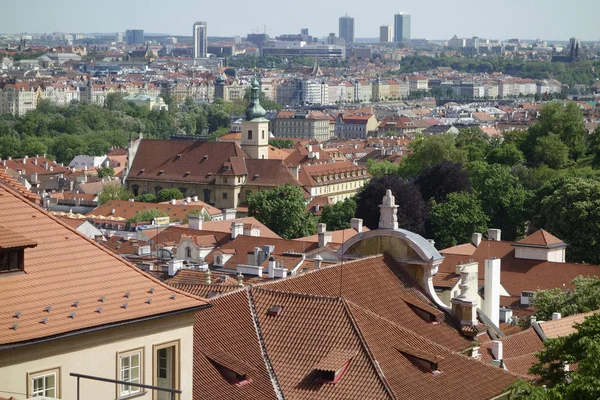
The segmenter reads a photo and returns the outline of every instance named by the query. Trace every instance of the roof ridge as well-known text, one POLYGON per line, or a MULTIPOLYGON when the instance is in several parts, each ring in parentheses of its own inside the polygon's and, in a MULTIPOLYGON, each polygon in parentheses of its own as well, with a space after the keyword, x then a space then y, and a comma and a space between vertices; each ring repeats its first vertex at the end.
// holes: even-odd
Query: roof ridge
POLYGON ((281 294, 304 298, 309 298, 322 300, 339 301, 342 297, 336 297, 322 296, 304 293, 295 292, 272 289, 266 289, 259 287, 251 286, 252 289, 261 292, 277 294, 281 294))
POLYGON ((36 204, 28 200, 22 195, 11 188, 6 186, 3 181, 0 180, 0 187, 1 187, 24 203, 34 208, 39 212, 42 212, 44 215, 60 225, 66 228, 104 252, 121 263, 127 266, 146 278, 151 280, 164 287, 165 289, 174 291, 179 294, 184 295, 193 299, 206 302, 207 300, 178 289, 172 288, 170 285, 151 275, 146 273, 136 266, 118 255, 106 247, 101 245, 78 231, 57 217, 51 214, 36 204))
POLYGON ((385 389, 389 394, 392 399, 397 399, 397 398, 393 390, 389 384, 379 364, 371 350, 366 339, 364 337, 361 330, 352 313, 348 305, 349 302, 343 297, 341 299, 344 311, 349 319, 351 325, 356 334, 363 349, 367 354, 367 358, 376 372, 378 377, 382 383, 385 389))
POLYGON ((251 317, 255 330, 261 351, 262 357, 265 363, 265 366, 271 380, 276 396, 280 399, 284 400, 283 392, 272 364, 265 345, 259 320, 256 311, 254 299, 251 287, 245 287, 244 290, 246 291, 251 317))

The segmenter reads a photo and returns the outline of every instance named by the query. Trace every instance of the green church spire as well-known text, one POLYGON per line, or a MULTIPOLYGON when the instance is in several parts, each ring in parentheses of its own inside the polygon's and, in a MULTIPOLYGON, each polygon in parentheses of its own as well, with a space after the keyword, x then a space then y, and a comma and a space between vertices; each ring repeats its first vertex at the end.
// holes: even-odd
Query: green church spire
POLYGON ((259 98, 260 90, 260 86, 258 80, 253 76, 251 83, 251 99, 249 104, 245 111, 246 117, 247 120, 251 120, 264 117, 266 115, 266 111, 260 104, 259 98))

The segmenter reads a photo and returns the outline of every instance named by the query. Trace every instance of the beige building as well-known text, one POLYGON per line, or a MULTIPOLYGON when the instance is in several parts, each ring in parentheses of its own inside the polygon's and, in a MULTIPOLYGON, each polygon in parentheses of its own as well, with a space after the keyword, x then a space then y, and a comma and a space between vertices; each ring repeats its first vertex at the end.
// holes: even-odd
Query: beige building
POLYGON ((194 313, 208 306, 205 301, 195 296, 174 289, 145 273, 81 234, 65 223, 51 216, 0 180, 0 219, 2 223, 0 234, 0 289, 0 332, 0 397, 12 396, 18 400, 34 397, 95 400, 135 398, 150 400, 169 400, 169 393, 144 389, 120 382, 157 386, 181 391, 178 399, 192 400, 193 340, 194 313), (71 373, 118 380, 114 383, 83 379, 78 383, 71 373))
POLYGON ((320 196, 327 197, 332 204, 353 196, 367 183, 371 177, 364 166, 357 166, 347 160, 341 162, 327 163, 303 166, 300 171, 299 176, 299 180, 305 188, 313 197, 320 196))
POLYGON ((321 140, 327 140, 331 138, 330 129, 330 120, 329 116, 319 111, 300 112, 284 110, 279 112, 275 120, 274 129, 274 134, 276 137, 291 138, 303 138, 321 140))
POLYGON ((17 83, 10 83, 0 87, 0 114, 12 114, 18 116, 22 116, 27 112, 35 109, 39 100, 44 95, 40 87, 35 88, 29 84, 24 82, 19 82, 17 83))

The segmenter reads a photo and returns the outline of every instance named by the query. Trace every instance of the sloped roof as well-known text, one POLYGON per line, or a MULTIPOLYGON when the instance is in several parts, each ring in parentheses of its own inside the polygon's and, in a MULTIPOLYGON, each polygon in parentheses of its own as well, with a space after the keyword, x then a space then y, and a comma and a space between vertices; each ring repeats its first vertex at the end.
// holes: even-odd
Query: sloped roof
POLYGON ((552 320, 548 321, 538 322, 539 326, 541 327, 546 338, 555 338, 569 335, 575 332, 576 330, 574 326, 576 324, 584 322, 585 318, 598 313, 598 311, 592 311, 594 312, 582 313, 573 315, 562 318, 558 320, 552 320))
POLYGON ((86 237, 0 183, 0 219, 4 227, 37 243, 36 248, 25 249, 24 273, 3 274, 0 284, 0 346, 11 346, 50 337, 57 337, 65 333, 166 314, 179 311, 197 309, 208 304, 200 298, 172 288, 147 274, 86 237))
POLYGON ((230 142, 213 142, 178 140, 158 140, 142 139, 140 143, 127 179, 131 181, 140 180, 208 183, 212 182, 224 163, 228 161, 230 157, 248 157, 237 144, 230 142))
POLYGON ((200 212, 204 209, 212 215, 221 213, 220 210, 205 203, 200 202, 184 205, 155 203, 135 202, 119 200, 111 200, 106 203, 90 211, 87 215, 93 215, 99 217, 120 217, 128 220, 134 217, 139 213, 143 211, 155 209, 163 211, 169 216, 171 221, 180 220, 184 220, 187 216, 193 212, 200 212), (113 214, 112 210, 115 210, 113 214))
POLYGON ((539 229, 539 230, 521 240, 516 243, 522 245, 538 246, 543 247, 547 247, 555 245, 566 245, 563 241, 543 229, 539 229))
POLYGON ((247 186, 255 185, 260 186, 270 186, 274 187, 287 184, 291 184, 296 186, 300 185, 288 168, 284 162, 280 159, 269 160, 265 159, 251 159, 247 158, 245 161, 248 175, 246 183, 247 186))
POLYGON ((0 183, 5 183, 3 184, 10 186, 14 190, 18 191, 19 193, 30 201, 38 204, 41 200, 40 196, 34 193, 29 190, 15 178, 0 164, 0 183))

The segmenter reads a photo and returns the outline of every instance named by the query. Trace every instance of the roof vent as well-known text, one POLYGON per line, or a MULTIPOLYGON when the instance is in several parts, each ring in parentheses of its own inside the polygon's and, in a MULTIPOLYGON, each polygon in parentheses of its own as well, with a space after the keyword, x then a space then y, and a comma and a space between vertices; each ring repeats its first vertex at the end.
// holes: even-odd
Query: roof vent
POLYGON ((129 298, 130 296, 130 292, 129 291, 125 293, 124 296, 124 297, 129 298))
POLYGON ((105 301, 105 296, 101 296, 98 301, 103 302, 105 301))
POLYGON ((162 175, 164 172, 164 170, 159 170, 158 174, 156 175, 162 175))
POLYGON ((186 176, 186 177, 190 175, 192 173, 189 171, 185 171, 184 176, 186 176))
POLYGON ((72 307, 76 307, 77 308, 79 304, 79 301, 75 301, 72 305, 72 307))
POLYGON ((170 297, 170 299, 175 300, 176 298, 176 294, 172 294, 170 297))
POLYGON ((153 294, 155 290, 152 286, 148 291, 148 293, 153 294))
POLYGON ((209 156, 208 155, 204 155, 201 160, 201 162, 208 160, 209 156))
POLYGON ((17 312, 13 314, 13 317, 19 319, 21 315, 21 312, 17 312))
POLYGON ((280 315, 283 310, 283 306, 279 305, 274 305, 269 309, 267 314, 270 316, 276 316, 280 315))
POLYGON ((253 177, 253 179, 258 179, 260 175, 259 174, 255 174, 253 177))
POLYGON ((40 322, 44 324, 46 324, 48 320, 47 316, 46 318, 45 316, 40 322))
POLYGON ((214 297, 218 295, 218 292, 213 291, 209 291, 206 297, 206 298, 210 298, 214 297))
POLYGON ((319 362, 314 368, 318 382, 334 384, 338 382, 347 369, 351 360, 359 353, 354 350, 343 350, 335 349, 330 352, 322 359, 319 362))
POLYGON ((103 309, 101 308, 103 307, 98 307, 96 310, 97 313, 101 313, 103 309))
POLYGON ((126 302, 127 303, 123 303, 123 305, 121 307, 125 309, 128 307, 128 303, 126 302))
POLYGON ((152 298, 148 298, 146 301, 147 304, 151 304, 152 302, 152 298))
POLYGON ((69 315, 69 318, 74 319, 76 315, 76 314, 75 312, 71 312, 69 315))
POLYGON ((11 328, 12 330, 16 330, 18 328, 18 324, 16 323, 12 325, 11 328))
POLYGON ((225 282, 227 280, 227 276, 225 275, 223 275, 219 277, 219 279, 221 282, 225 282))
POLYGON ((52 307, 53 306, 48 306, 46 307, 45 307, 44 311, 49 313, 51 311, 52 307))
POLYGON ((179 154, 177 154, 176 158, 179 159, 183 156, 182 155, 181 153, 179 154))

